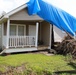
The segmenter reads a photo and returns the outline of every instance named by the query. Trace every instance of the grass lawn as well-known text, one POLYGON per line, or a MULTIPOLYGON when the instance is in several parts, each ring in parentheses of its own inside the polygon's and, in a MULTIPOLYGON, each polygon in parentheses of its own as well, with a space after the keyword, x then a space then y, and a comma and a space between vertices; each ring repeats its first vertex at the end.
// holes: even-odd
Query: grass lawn
POLYGON ((70 65, 67 64, 69 63, 65 61, 65 57, 61 55, 57 55, 47 56, 43 54, 36 54, 38 53, 34 54, 31 53, 27 54, 19 54, 4 56, 0 56, 0 70, 1 72, 5 72, 6 70, 5 66, 9 66, 16 67, 21 66, 23 63, 25 67, 26 72, 27 71, 29 72, 23 75, 52 75, 50 74, 56 71, 62 71, 71 70, 75 70, 76 68, 75 68, 70 65), (43 72, 49 72, 47 74, 43 74, 43 72), (29 74, 31 72, 34 74, 29 74))

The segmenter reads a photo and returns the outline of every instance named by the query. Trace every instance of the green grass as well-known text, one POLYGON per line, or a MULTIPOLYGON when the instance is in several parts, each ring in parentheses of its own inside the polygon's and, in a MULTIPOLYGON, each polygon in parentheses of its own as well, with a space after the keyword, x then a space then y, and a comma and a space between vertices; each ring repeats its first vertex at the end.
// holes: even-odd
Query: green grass
MULTIPOLYGON (((27 70, 32 71, 35 73, 36 72, 40 74, 37 75, 43 75, 41 73, 47 71, 45 72, 51 73, 57 71, 61 71, 72 70, 76 70, 71 66, 67 64, 69 63, 65 61, 65 57, 61 55, 57 55, 47 56, 43 54, 16 54, 16 55, 2 56, 0 56, 0 66, 0 71, 5 71, 5 68, 3 67, 1 67, 3 65, 7 66, 11 66, 15 67, 19 66, 23 64, 25 64, 25 65, 27 69, 27 70)), ((48 75, 50 75, 49 73, 48 75)))

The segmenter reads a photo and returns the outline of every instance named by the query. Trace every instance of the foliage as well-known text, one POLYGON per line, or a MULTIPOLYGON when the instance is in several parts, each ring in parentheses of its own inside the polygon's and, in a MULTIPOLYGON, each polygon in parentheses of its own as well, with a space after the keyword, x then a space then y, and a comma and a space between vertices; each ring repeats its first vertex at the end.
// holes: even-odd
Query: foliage
POLYGON ((55 48, 58 54, 67 55, 67 54, 71 54, 73 59, 76 59, 76 40, 68 35, 69 36, 66 36, 60 44, 57 44, 59 45, 55 48))

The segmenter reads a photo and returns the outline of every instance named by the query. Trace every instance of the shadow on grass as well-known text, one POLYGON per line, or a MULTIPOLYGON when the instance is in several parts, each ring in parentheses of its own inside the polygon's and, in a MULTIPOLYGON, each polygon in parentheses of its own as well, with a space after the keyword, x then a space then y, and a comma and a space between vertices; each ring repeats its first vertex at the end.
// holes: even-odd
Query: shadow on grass
POLYGON ((71 62, 67 64, 69 65, 74 69, 76 70, 76 63, 71 62))
POLYGON ((66 71, 59 71, 55 72, 55 75, 63 75, 61 74, 68 75, 76 75, 76 70, 68 70, 66 71))
POLYGON ((70 65, 74 70, 61 71, 58 71, 54 73, 57 75, 63 75, 61 74, 68 75, 76 75, 76 63, 71 62, 67 64, 70 65))

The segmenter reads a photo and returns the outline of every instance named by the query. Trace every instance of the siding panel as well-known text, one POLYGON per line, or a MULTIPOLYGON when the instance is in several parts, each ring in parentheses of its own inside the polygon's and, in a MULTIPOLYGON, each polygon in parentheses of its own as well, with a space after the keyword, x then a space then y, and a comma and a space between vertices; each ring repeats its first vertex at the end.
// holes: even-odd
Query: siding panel
POLYGON ((41 18, 36 15, 29 16, 27 12, 27 9, 24 9, 16 13, 11 16, 10 15, 10 20, 43 20, 41 18))

